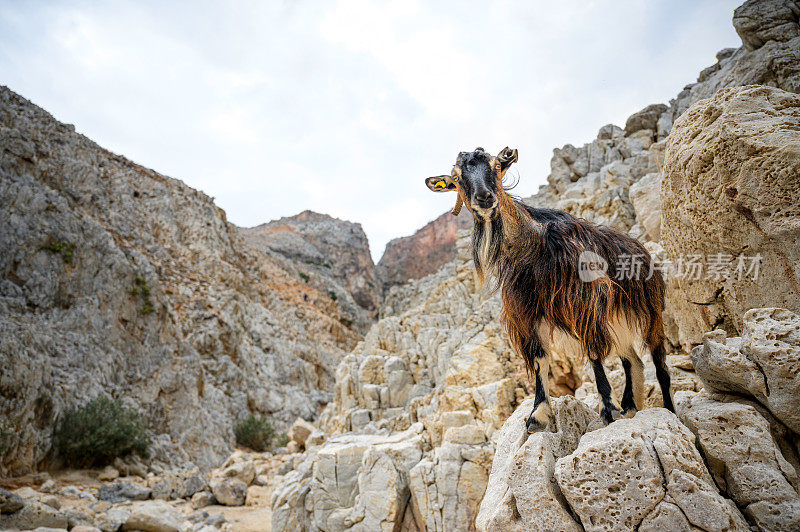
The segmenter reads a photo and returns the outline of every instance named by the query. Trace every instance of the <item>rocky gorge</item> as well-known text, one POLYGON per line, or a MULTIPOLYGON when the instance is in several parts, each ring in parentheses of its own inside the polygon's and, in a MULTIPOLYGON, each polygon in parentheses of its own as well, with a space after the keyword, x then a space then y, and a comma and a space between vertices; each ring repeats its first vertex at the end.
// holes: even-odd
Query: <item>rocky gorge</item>
MULTIPOLYGON (((211 199, 187 186, 111 154, 4 87, 0 92, 0 202, 8 215, 0 221, 0 355, 0 415, 15 427, 8 451, 1 456, 0 529, 135 530, 797 530, 800 526, 800 289, 800 4, 782 0, 749 0, 732 15, 743 46, 725 50, 668 104, 652 105, 631 116, 623 127, 605 125, 591 143, 555 149, 547 184, 526 203, 557 208, 633 235, 669 270, 665 316, 677 413, 664 411, 650 363, 646 363, 646 410, 606 426, 600 421, 594 384, 582 361, 556 352, 551 375, 556 423, 552 430, 529 435, 523 430, 533 391, 520 358, 512 353, 499 320, 501 300, 479 285, 472 271, 468 223, 446 214, 412 236, 393 242, 375 268, 360 226, 309 212, 248 229, 234 227, 211 199), (146 415, 155 444, 151 460, 125 459, 102 471, 61 472, 50 444, 53 422, 64 408, 99 393, 116 397, 146 415), (233 449, 232 425, 246 412, 268 414, 290 435, 286 447, 262 453, 233 449)), ((609 361, 609 378, 618 398, 625 380, 619 362, 609 361)))

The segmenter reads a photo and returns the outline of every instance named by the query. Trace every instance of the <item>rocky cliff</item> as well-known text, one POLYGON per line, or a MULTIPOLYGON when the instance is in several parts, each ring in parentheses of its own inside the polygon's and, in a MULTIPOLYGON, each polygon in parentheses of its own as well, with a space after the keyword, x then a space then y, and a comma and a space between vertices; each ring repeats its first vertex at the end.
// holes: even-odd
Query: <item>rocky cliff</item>
MULTIPOLYGON (((281 426, 300 416, 313 419, 331 396, 336 365, 361 337, 351 323, 365 324, 376 303, 373 290, 363 292, 366 309, 352 302, 364 287, 344 269, 323 282, 313 266, 264 246, 254 250, 209 197, 187 186, 107 151, 3 86, 0 90, 0 243, 0 414, 13 429, 9 451, 3 455, 0 470, 19 473, 48 465, 52 424, 62 410, 98 395, 114 396, 145 414, 156 437, 155 458, 167 462, 193 462, 204 467, 215 465, 232 450, 234 421, 249 412, 271 416, 281 426)), ((334 256, 338 264, 372 265, 364 242, 348 256, 348 239, 360 239, 353 226, 334 256)))
MULTIPOLYGON (((732 334, 739 333, 743 311, 756 306, 783 305, 798 311, 797 284, 800 274, 795 232, 796 212, 790 190, 796 190, 796 170, 791 162, 796 145, 791 126, 780 125, 782 120, 793 120, 791 111, 785 119, 774 117, 769 110, 760 115, 755 111, 761 103, 777 112, 775 104, 750 99, 751 111, 726 107, 726 112, 743 121, 741 129, 750 130, 750 119, 761 119, 761 124, 747 133, 733 133, 715 145, 705 142, 714 131, 725 131, 726 119, 717 121, 718 106, 703 109, 706 121, 693 123, 691 132, 671 132, 689 106, 715 95, 722 88, 755 84, 800 93, 800 3, 790 0, 748 1, 734 11, 733 24, 744 43, 737 49, 724 49, 717 54, 717 62, 700 73, 696 82, 688 85, 668 104, 653 104, 629 117, 624 128, 611 124, 601 127, 595 140, 578 148, 570 144, 554 150, 548 184, 527 201, 537 206, 557 208, 598 223, 607 224, 640 239, 665 269, 675 272, 667 284, 666 334, 674 346, 689 349, 698 343, 704 331, 720 326, 732 334), (783 271, 776 278, 772 274, 749 283, 747 303, 738 304, 733 301, 746 296, 732 291, 722 273, 735 272, 736 261, 753 258, 768 247, 781 248, 791 240, 782 259, 770 251, 770 272, 783 271), (705 130, 705 135, 682 157, 694 167, 675 171, 672 164, 664 165, 665 150, 687 149, 685 136, 705 130), (779 168, 759 168, 757 152, 784 150, 783 155, 772 157, 779 168), (735 194, 736 181, 749 181, 754 197, 735 194), (758 226, 776 204, 783 209, 765 229, 758 226), (703 247, 672 243, 693 240, 697 232, 704 235, 703 247), (772 126, 788 131, 782 135, 767 133, 772 126), (720 243, 717 236, 726 235, 739 230, 740 236, 724 236, 720 243), (686 170, 698 171, 696 178, 688 178, 686 170), (715 210, 708 210, 712 201, 720 202, 715 210), (748 209, 759 214, 751 222, 748 209), (724 221, 710 219, 724 212, 724 221), (699 156, 699 149, 715 156, 699 156), (746 159, 750 166, 738 168, 746 159), (723 143, 730 145, 717 154, 723 143), (689 193, 699 183, 701 188, 689 193)), ((787 103, 776 104, 781 111, 793 107, 791 96, 787 103)))
MULTIPOLYGON (((530 388, 496 321, 499 300, 478 295, 466 252, 431 276, 388 290, 382 319, 337 369, 335 398, 318 421, 322 430, 292 462, 292 470, 279 479, 271 500, 275 530, 716 530, 796 530, 800 524, 798 435, 792 411, 796 411, 800 347, 796 331, 800 319, 792 310, 772 308, 773 302, 796 309, 793 284, 800 260, 795 248, 798 126, 798 3, 779 1, 749 1, 735 11, 734 22, 744 46, 719 52, 716 62, 668 104, 651 105, 630 117, 624 127, 603 126, 595 140, 579 148, 569 145, 555 150, 547 185, 527 201, 538 206, 556 207, 639 237, 669 273, 667 330, 676 352, 667 358, 677 402, 677 415, 663 411, 651 364, 646 361, 645 411, 605 427, 598 419, 596 389, 577 361, 557 355, 551 386, 576 394, 555 399, 555 430, 527 436, 523 423, 531 409, 530 388), (725 298, 714 311, 727 317, 696 326, 708 301, 696 300, 679 259, 712 242, 716 245, 703 250, 703 289, 725 298), (733 282, 737 255, 770 254, 770 275, 733 282), (722 271, 707 255, 731 254, 722 271), (706 221, 716 225, 707 233, 696 228, 706 221)), ((609 378, 618 398, 624 381, 623 370, 611 364, 609 378)))
POLYGON ((394 239, 388 243, 378 265, 378 273, 383 283, 384 290, 388 290, 393 286, 400 285, 410 280, 420 279, 437 271, 440 267, 456 258, 456 235, 459 230, 471 229, 473 224, 471 216, 465 208, 456 218, 450 213, 445 213, 418 230, 412 235, 394 239))
POLYGON ((344 313, 344 319, 352 322, 359 331, 365 332, 374 321, 382 300, 382 289, 371 257, 367 238, 360 224, 340 220, 324 214, 306 211, 295 216, 282 218, 259 226, 240 230, 250 244, 257 249, 270 250, 288 259, 284 264, 286 270, 298 269, 298 273, 308 275, 308 284, 329 295, 344 313))

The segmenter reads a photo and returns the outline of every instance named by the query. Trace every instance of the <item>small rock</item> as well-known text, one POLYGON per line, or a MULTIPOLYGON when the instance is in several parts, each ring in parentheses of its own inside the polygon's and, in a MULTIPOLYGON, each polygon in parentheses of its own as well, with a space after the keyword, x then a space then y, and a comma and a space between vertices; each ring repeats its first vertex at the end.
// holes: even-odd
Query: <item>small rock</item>
POLYGON ((59 490, 58 494, 64 497, 79 499, 90 500, 95 501, 96 497, 90 493, 86 491, 81 490, 74 486, 67 486, 59 490))
POLYGON ((132 530, 148 532, 180 532, 183 522, 183 517, 181 513, 169 504, 163 501, 149 501, 135 505, 123 526, 123 530, 132 530))
POLYGON ((301 451, 301 447, 298 443, 294 441, 290 441, 286 446, 286 449, 288 453, 292 454, 297 453, 301 451))
POLYGON ((257 475, 253 481, 253 485, 258 486, 265 486, 269 485, 270 479, 267 475, 257 475))
POLYGON ((464 426, 452 427, 447 429, 444 435, 444 442, 474 445, 484 443, 486 440, 484 432, 476 425, 462 425, 464 426))
POLYGON ((118 503, 133 500, 146 500, 150 498, 151 494, 150 490, 136 484, 125 482, 118 482, 114 484, 101 486, 98 491, 98 498, 112 503, 118 503))
POLYGON ((321 445, 325 442, 327 438, 324 432, 317 430, 313 431, 308 437, 305 442, 305 447, 308 448, 319 445, 321 445))
POLYGON ((213 481, 211 487, 214 496, 220 504, 231 506, 241 506, 245 503, 247 491, 247 485, 242 481, 236 478, 226 478, 213 481))
POLYGON ((205 511, 196 511, 188 516, 187 518, 190 522, 195 524, 197 523, 204 522, 207 517, 209 517, 209 513, 205 511))
POLYGON ((207 488, 207 482, 202 478, 196 475, 194 475, 186 479, 178 489, 176 494, 178 498, 190 498, 198 492, 202 491, 207 488))
POLYGON ((56 493, 58 489, 57 483, 53 479, 49 479, 40 486, 39 491, 43 493, 56 493))
POLYGON ((26 501, 25 506, 12 514, 0 516, 0 530, 14 529, 27 530, 31 530, 40 527, 50 527, 64 529, 68 528, 68 520, 66 515, 46 505, 34 500, 26 501))
POLYGON ((134 475, 143 478, 147 478, 147 469, 138 457, 133 455, 127 457, 123 460, 119 458, 115 459, 113 466, 119 470, 120 474, 127 476, 134 475))
POLYGON ((19 495, 0 489, 0 514, 11 514, 21 509, 26 504, 19 495))
POLYGON ((16 490, 15 489, 15 493, 19 496, 24 499, 39 499, 40 493, 32 488, 27 486, 24 487, 16 490))
POLYGON ((201 491, 194 494, 191 498, 191 504, 194 509, 199 509, 214 504, 216 500, 213 494, 207 491, 201 491))
POLYGON ((61 508, 61 501, 57 496, 53 495, 49 495, 42 498, 41 501, 44 504, 53 508, 57 510, 61 508))
POLYGON ((82 525, 78 525, 78 526, 72 528, 70 532, 101 532, 100 529, 93 526, 82 525))
POLYGON ((96 524, 103 532, 118 531, 127 520, 131 512, 131 508, 128 506, 122 506, 120 507, 110 507, 107 511, 103 512, 97 520, 96 524))
POLYGON ((212 526, 219 529, 223 525, 228 522, 225 516, 221 514, 214 514, 208 516, 205 520, 205 524, 212 526))
POLYGON ((113 467, 109 465, 104 468, 98 475, 98 480, 103 481, 111 481, 116 480, 120 475, 120 471, 113 467))
POLYGON ((42 527, 37 527, 31 532, 67 532, 67 529, 65 528, 42 527))
POLYGON ((243 461, 235 464, 227 468, 222 471, 222 476, 226 478, 237 478, 247 485, 251 484, 256 475, 255 464, 251 461, 243 461))
POLYGON ((51 480, 51 475, 46 472, 40 472, 32 475, 32 483, 39 485, 43 484, 49 480, 51 480))
POLYGON ((306 441, 311 434, 317 430, 310 422, 298 417, 293 424, 288 433, 289 440, 296 442, 300 448, 305 446, 306 441))

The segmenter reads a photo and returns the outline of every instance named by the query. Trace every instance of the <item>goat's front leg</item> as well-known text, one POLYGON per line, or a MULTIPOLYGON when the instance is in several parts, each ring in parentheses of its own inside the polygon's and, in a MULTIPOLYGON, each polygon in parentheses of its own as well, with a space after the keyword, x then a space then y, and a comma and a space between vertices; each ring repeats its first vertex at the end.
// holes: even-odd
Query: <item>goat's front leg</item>
POLYGON ((552 422, 552 410, 549 399, 549 356, 543 348, 538 338, 532 338, 526 347, 525 359, 533 368, 536 389, 535 394, 534 407, 526 422, 526 429, 529 434, 543 430, 552 422))
POLYGON ((602 403, 601 416, 607 424, 621 417, 618 409, 614 406, 611 395, 612 390, 609 382, 606 376, 604 368, 600 360, 594 359, 592 362, 597 389, 602 403))

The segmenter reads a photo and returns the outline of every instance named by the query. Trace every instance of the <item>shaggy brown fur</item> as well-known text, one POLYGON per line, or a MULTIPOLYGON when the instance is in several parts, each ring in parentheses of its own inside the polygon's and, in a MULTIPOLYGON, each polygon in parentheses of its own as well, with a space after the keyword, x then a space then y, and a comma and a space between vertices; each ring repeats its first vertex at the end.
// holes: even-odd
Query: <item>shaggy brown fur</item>
POLYGON ((516 160, 516 150, 505 149, 495 158, 480 149, 470 152, 461 152, 451 175, 429 178, 428 185, 433 191, 454 190, 474 216, 473 253, 475 267, 481 280, 489 273, 502 295, 504 320, 514 350, 524 357, 529 374, 537 384, 537 402, 529 422, 529 430, 543 424, 549 413, 548 393, 543 388, 548 376, 540 373, 548 367, 549 349, 556 335, 565 335, 579 344, 581 353, 568 353, 574 356, 583 354, 592 361, 599 392, 603 401, 603 417, 610 422, 615 416, 615 408, 610 398, 610 390, 601 362, 614 352, 623 357, 627 386, 622 402, 623 413, 635 412, 634 388, 642 388, 641 375, 632 374, 631 361, 641 369, 641 362, 631 347, 652 352, 666 407, 672 410, 668 374, 666 370, 662 316, 664 304, 664 281, 659 271, 651 269, 651 258, 643 245, 628 236, 557 210, 532 208, 509 195, 503 184, 504 171, 516 160), (589 283, 580 278, 581 254, 587 250, 601 257, 607 262, 607 274, 589 283), (641 275, 617 275, 618 258, 634 256, 641 266, 641 275), (636 342, 625 344, 626 338, 617 338, 621 329, 636 337, 636 342), (546 410, 539 420, 533 415, 544 402, 546 410))

